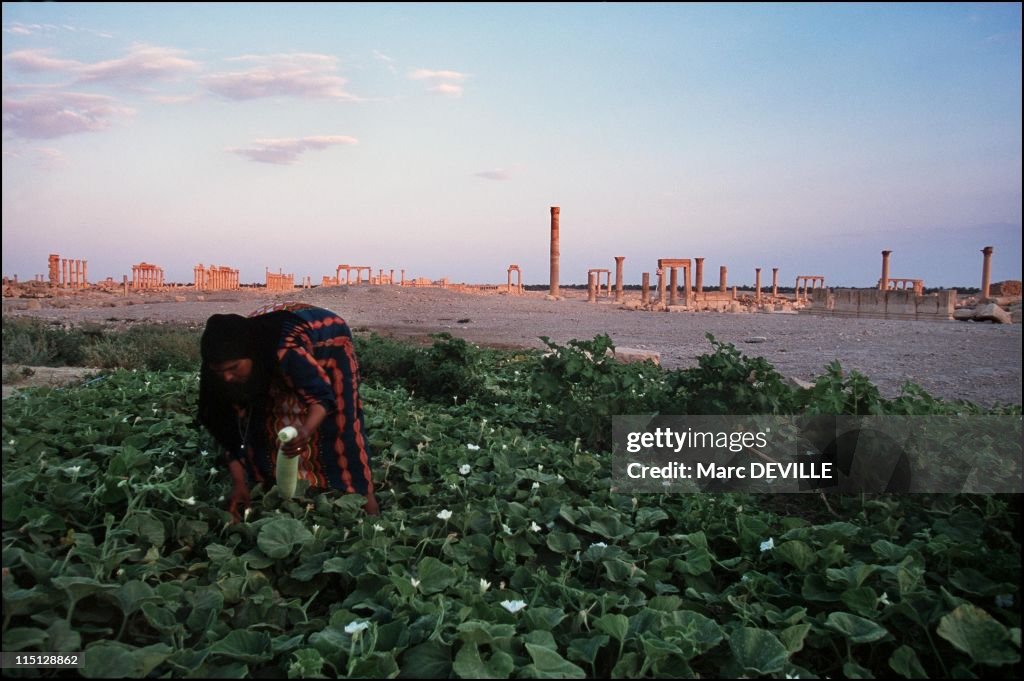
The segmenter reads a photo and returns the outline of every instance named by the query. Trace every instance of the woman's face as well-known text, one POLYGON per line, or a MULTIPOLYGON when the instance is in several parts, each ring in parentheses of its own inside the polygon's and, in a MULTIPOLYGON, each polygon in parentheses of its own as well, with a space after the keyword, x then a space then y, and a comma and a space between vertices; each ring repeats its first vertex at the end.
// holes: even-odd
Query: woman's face
POLYGON ((233 385, 244 386, 248 381, 251 375, 253 366, 253 360, 248 358, 239 358, 217 363, 211 363, 207 366, 220 380, 229 385, 233 385))

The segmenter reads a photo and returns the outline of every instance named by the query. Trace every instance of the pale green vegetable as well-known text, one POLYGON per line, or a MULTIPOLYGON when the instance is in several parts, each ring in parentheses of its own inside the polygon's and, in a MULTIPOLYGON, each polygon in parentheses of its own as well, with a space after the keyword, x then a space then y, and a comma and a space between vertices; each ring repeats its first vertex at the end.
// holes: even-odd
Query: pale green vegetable
MULTIPOLYGON (((295 494, 300 456, 288 457, 283 452, 283 447, 279 447, 276 468, 277 487, 284 498, 290 498, 295 494)), ((289 426, 279 430, 278 437, 279 443, 283 445, 298 436, 296 428, 289 426)))

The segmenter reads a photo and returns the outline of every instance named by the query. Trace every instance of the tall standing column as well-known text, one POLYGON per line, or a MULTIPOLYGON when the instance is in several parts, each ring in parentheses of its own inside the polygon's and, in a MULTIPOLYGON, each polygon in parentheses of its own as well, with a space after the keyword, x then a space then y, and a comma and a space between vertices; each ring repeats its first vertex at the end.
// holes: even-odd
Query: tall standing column
POLYGON ((678 269, 673 266, 670 270, 669 298, 668 299, 669 305, 677 305, 678 275, 678 269))
POLYGON ((657 271, 659 296, 659 306, 663 309, 667 306, 668 300, 668 293, 667 278, 665 275, 665 268, 660 266, 657 271))
POLYGON ((684 276, 684 303, 687 305, 691 305, 692 301, 691 272, 689 266, 684 266, 683 270, 684 276))
POLYGON ((779 267, 775 267, 773 270, 772 298, 775 299, 778 295, 778 277, 779 267))
POLYGON ((720 276, 719 293, 727 293, 728 288, 727 285, 727 266, 722 265, 720 268, 720 276))
POLYGON ((892 252, 891 250, 884 250, 880 253, 882 254, 882 273, 879 285, 879 289, 884 291, 889 289, 889 259, 892 252))
POLYGON ((623 302, 623 264, 625 257, 623 256, 615 256, 616 266, 616 278, 615 301, 617 303, 623 302))
POLYGON ((695 281, 695 287, 697 295, 703 294, 703 273, 704 257, 696 258, 695 281))
POLYGON ((553 205, 550 209, 550 270, 549 295, 553 297, 559 297, 559 261, 560 257, 559 232, 560 208, 553 205))
POLYGON ((755 298, 758 303, 760 303, 762 298, 761 285, 761 268, 755 268, 755 286, 756 290, 755 294, 755 298))
POLYGON ((588 273, 588 302, 593 303, 597 303, 597 293, 596 289, 598 285, 598 273, 592 271, 588 273))
POLYGON ((641 301, 641 305, 647 305, 649 302, 649 297, 650 275, 647 271, 642 274, 641 301))
POLYGON ((994 249, 990 245, 982 249, 983 257, 983 264, 982 281, 981 294, 982 298, 988 298, 990 294, 991 264, 991 257, 994 249))

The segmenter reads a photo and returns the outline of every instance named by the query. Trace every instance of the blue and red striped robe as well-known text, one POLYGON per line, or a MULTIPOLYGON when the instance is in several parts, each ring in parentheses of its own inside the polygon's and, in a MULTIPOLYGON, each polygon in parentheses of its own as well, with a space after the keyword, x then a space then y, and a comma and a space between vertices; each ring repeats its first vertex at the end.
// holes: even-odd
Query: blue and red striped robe
POLYGON ((299 477, 308 481, 312 488, 331 488, 349 493, 367 494, 373 491, 370 463, 370 455, 359 392, 359 370, 349 327, 341 317, 328 310, 300 303, 283 303, 258 309, 250 317, 282 310, 290 312, 292 316, 283 324, 276 352, 280 373, 271 383, 269 401, 264 414, 254 415, 253 430, 243 459, 251 476, 258 481, 272 480, 277 456, 277 432, 284 426, 301 426, 310 406, 320 403, 328 413, 310 440, 310 447, 300 456, 299 477))

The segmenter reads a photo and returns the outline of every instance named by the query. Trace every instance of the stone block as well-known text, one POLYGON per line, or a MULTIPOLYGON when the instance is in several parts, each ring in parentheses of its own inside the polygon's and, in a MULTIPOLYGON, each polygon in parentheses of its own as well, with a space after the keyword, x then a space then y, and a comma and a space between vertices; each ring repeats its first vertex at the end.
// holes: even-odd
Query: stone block
POLYGON ((979 305, 975 310, 974 317, 974 321, 990 321, 994 323, 1008 324, 1013 322, 1010 314, 997 305, 993 304, 979 305))
POLYGON ((969 321, 973 320, 975 312, 973 308, 959 308, 954 311, 953 316, 954 320, 965 321, 969 321))

